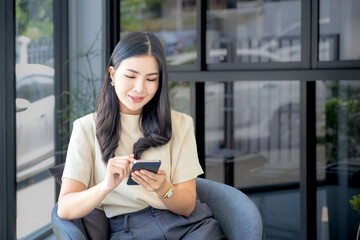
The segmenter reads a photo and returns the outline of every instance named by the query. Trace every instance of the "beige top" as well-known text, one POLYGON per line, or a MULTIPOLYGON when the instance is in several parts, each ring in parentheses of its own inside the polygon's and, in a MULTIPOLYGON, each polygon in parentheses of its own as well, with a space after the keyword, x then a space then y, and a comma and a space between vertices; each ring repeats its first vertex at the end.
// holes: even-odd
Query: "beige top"
MULTIPOLYGON (((172 129, 172 137, 168 144, 162 146, 157 148, 151 148, 143 153, 141 159, 159 159, 162 161, 160 168, 166 171, 168 180, 173 184, 184 182, 195 178, 203 172, 198 159, 192 118, 184 114, 175 111, 171 111, 172 129)), ((103 181, 106 170, 106 165, 102 159, 102 155, 98 141, 96 137, 96 114, 92 113, 74 121, 72 133, 69 144, 64 172, 62 177, 74 179, 79 181, 89 188, 103 181)), ((131 186, 127 185, 127 177, 122 182, 122 183, 107 195, 98 207, 103 209, 107 217, 111 217, 140 210, 150 206, 160 209, 165 209, 167 208, 158 197, 151 192, 145 190, 139 185, 131 186)), ((142 135, 138 125, 139 115, 129 115, 121 113, 120 118, 122 128, 121 129, 119 144, 115 152, 115 156, 128 156, 132 153, 133 145, 142 135)))

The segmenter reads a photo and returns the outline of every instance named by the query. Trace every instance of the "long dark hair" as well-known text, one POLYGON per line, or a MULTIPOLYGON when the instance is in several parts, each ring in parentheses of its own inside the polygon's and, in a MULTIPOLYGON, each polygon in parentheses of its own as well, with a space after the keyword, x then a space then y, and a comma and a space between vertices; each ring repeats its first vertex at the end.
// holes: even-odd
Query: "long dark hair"
POLYGON ((132 32, 123 37, 116 46, 112 54, 106 70, 107 72, 104 79, 96 108, 97 115, 96 134, 102 153, 103 160, 106 162, 113 157, 118 146, 119 138, 121 129, 120 122, 120 104, 114 88, 111 84, 111 79, 108 70, 110 66, 114 66, 115 71, 120 64, 122 60, 135 56, 141 56, 152 55, 157 59, 159 67, 159 85, 157 91, 154 96, 143 108, 139 120, 139 126, 143 135, 133 146, 133 152, 136 159, 140 159, 143 152, 151 147, 158 147, 167 144, 171 138, 172 134, 171 117, 169 102, 168 87, 168 75, 165 55, 163 47, 159 39, 153 33, 132 32))

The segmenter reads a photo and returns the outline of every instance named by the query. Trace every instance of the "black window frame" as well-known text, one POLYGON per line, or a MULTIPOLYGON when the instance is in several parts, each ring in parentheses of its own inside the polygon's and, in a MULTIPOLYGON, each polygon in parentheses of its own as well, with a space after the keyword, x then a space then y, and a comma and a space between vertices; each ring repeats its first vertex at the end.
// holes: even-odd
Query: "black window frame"
MULTIPOLYGON (((360 60, 323 62, 318 60, 319 18, 319 0, 301 0, 301 61, 294 62, 253 63, 239 64, 235 63, 223 64, 206 64, 206 22, 207 0, 196 0, 197 19, 197 57, 195 65, 190 65, 169 66, 169 81, 185 81, 190 82, 191 90, 192 108, 191 113, 195 120, 195 132, 197 141, 200 164, 205 168, 205 147, 204 110, 205 82, 260 81, 271 81, 275 80, 300 81, 300 120, 301 124, 300 147, 300 182, 295 187, 300 187, 300 205, 301 209, 300 224, 300 239, 317 239, 316 212, 316 196, 317 186, 315 166, 316 160, 315 150, 316 146, 316 111, 315 107, 316 97, 316 80, 354 80, 354 76, 360 76, 360 60)), ((120 37, 120 32, 116 33, 120 37)))
MULTIPOLYGON (((15 74, 16 58, 16 26, 15 1, 0 0, 0 35, 5 37, 0 37, 0 111, 7 114, 1 114, 0 135, 0 150, 1 154, 0 163, 1 182, 0 187, 0 194, 1 198, 0 205, 0 228, 0 239, 17 239, 16 232, 16 220, 17 216, 16 203, 17 188, 16 175, 16 109, 15 105, 16 93, 16 78, 15 74)), ((62 92, 68 89, 68 0, 53 0, 54 16, 54 47, 55 87, 55 111, 62 109, 68 104, 68 99, 61 98, 59 97, 62 92)), ((59 130, 62 122, 59 115, 55 115, 55 152, 59 152, 63 146, 68 140, 59 130)), ((52 229, 50 223, 26 237, 29 239, 41 239, 52 234, 52 229)), ((56 164, 66 161, 64 155, 57 154, 55 157, 56 164)), ((56 200, 59 193, 59 185, 56 185, 56 200)))
POLYGON ((0 194, 1 198, 0 203, 0 239, 16 239, 16 161, 16 126, 15 121, 16 117, 15 112, 15 61, 16 57, 15 50, 15 1, 0 0, 0 87, 0 110, 1 114, 0 135, 0 179, 0 194))

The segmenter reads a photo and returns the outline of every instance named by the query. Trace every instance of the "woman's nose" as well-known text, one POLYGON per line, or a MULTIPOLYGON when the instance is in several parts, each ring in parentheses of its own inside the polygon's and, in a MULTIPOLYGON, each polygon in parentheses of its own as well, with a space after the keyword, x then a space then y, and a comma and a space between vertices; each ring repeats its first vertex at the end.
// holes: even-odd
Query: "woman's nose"
POLYGON ((137 79, 134 85, 134 89, 136 92, 141 93, 144 91, 144 81, 141 79, 137 79))

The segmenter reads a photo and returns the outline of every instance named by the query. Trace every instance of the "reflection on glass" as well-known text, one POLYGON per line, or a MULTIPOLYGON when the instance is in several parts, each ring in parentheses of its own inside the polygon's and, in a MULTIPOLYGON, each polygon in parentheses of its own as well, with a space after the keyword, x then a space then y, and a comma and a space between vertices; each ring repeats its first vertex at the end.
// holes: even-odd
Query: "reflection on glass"
POLYGON ((169 95, 171 107, 171 109, 190 115, 190 86, 189 82, 169 82, 169 95))
POLYGON ((48 168, 54 165, 54 90, 53 47, 53 2, 49 0, 29 1, 22 1, 16 0, 16 7, 16 118, 17 134, 16 138, 17 148, 17 170, 16 174, 17 184, 17 237, 21 238, 50 223, 50 213, 55 201, 55 187, 54 180, 50 178, 48 168))
POLYGON ((360 8, 360 2, 356 0, 320 0, 319 17, 319 31, 320 33, 318 46, 319 50, 319 61, 353 60, 360 60, 360 47, 358 43, 360 42, 360 31, 359 24, 360 18, 359 14, 360 8))
POLYGON ((318 188, 317 207, 318 239, 356 239, 357 231, 359 224, 359 213, 351 208, 349 201, 355 195, 360 194, 360 85, 360 81, 317 81, 317 87, 321 89, 316 92, 322 92, 317 97, 317 115, 319 119, 317 122, 317 163, 318 173, 317 178, 319 182, 324 183, 318 188))
POLYGON ((121 36, 131 31, 148 31, 152 32, 162 41, 167 58, 167 62, 171 65, 192 64, 196 63, 196 0, 188 1, 176 0, 166 1, 162 0, 156 1, 143 1, 121 0, 120 11, 121 36))
POLYGON ((274 1, 262 1, 258 0, 238 1, 218 1, 208 0, 209 9, 207 13, 207 63, 249 63, 272 62, 292 62, 301 61, 301 0, 290 1, 286 0, 274 1))
POLYGON ((300 221, 300 195, 298 189, 288 190, 281 190, 280 186, 294 186, 293 184, 299 182, 300 168, 300 154, 299 150, 300 140, 300 123, 299 104, 300 100, 299 81, 234 81, 236 82, 216 83, 209 82, 205 84, 205 152, 206 178, 225 183, 241 189, 254 190, 265 186, 270 191, 249 195, 258 207, 263 217, 265 227, 266 239, 299 239, 300 221))
POLYGON ((224 84, 222 83, 207 82, 205 85, 205 154, 206 174, 206 178, 211 179, 218 182, 225 182, 225 178, 224 174, 225 170, 224 158, 222 153, 217 153, 223 149, 224 149, 224 105, 224 84))
POLYGON ((235 165, 235 169, 241 169, 241 173, 237 175, 236 187, 246 187, 277 184, 293 183, 299 181, 299 172, 300 122, 299 105, 300 99, 299 82, 289 82, 285 81, 279 82, 274 81, 268 82, 255 82, 236 82, 234 87, 235 133, 235 145, 242 153, 235 165))
POLYGON ((299 138, 300 130, 299 99, 299 82, 275 81, 259 81, 243 82, 239 81, 232 83, 206 83, 205 106, 206 161, 207 177, 232 185, 238 188, 262 186, 267 185, 299 182, 299 138), (225 168, 222 173, 219 168, 225 168))

